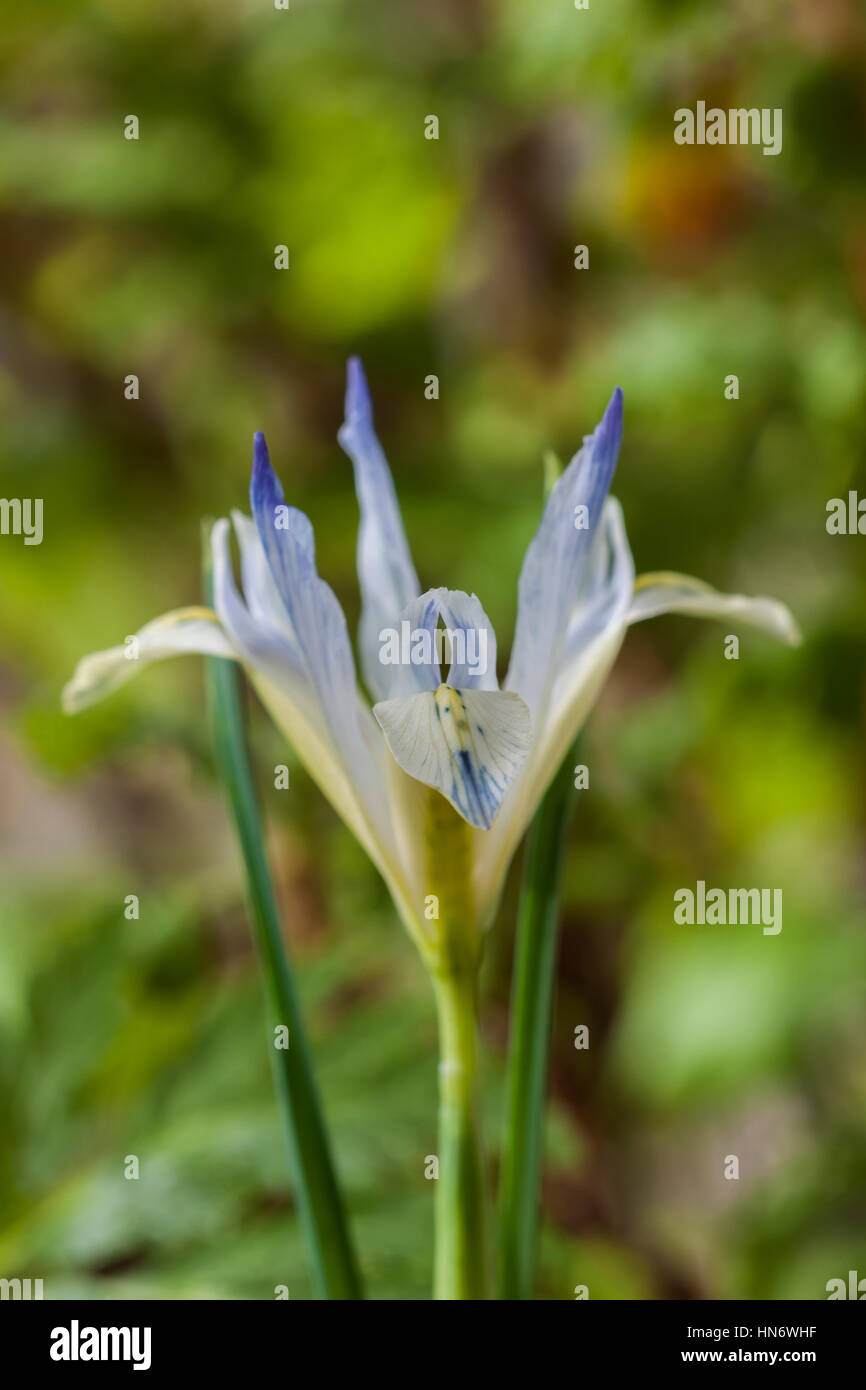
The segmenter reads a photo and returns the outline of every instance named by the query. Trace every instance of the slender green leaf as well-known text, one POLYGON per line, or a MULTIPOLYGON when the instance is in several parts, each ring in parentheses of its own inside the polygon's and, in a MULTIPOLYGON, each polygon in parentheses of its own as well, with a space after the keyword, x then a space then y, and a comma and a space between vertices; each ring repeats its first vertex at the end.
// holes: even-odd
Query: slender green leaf
MULTIPOLYGON (((248 756, 238 670, 232 661, 208 656, 206 660, 209 710, 217 765, 232 814, 245 867, 250 910, 268 1004, 272 1031, 269 1038, 276 1088, 287 1131, 290 1162, 300 1216, 310 1254, 317 1296, 329 1299, 356 1299, 364 1297, 317 1091, 298 996, 281 933, 275 895, 266 856, 262 823, 248 756), (288 1029, 288 1047, 276 1047, 273 1029, 281 1025, 288 1029)), ((207 603, 213 599, 207 538, 204 542, 204 582, 207 603)))
POLYGON ((531 1298, 536 1248, 547 1076, 561 876, 572 798, 576 744, 546 793, 531 826, 518 913, 512 985, 511 1020, 506 1086, 506 1116, 500 1184, 497 1293, 500 1299, 526 1299, 531 1298))

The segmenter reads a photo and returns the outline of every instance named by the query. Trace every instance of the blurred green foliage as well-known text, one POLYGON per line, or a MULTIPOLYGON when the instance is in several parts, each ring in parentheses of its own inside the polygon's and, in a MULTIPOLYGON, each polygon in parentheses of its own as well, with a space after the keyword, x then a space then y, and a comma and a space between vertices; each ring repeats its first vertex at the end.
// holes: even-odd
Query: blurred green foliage
MULTIPOLYGON (((571 456, 617 381, 626 391, 626 431, 617 485, 639 569, 682 568, 727 589, 773 593, 792 605, 807 641, 794 655, 744 633, 738 662, 723 660, 723 631, 672 618, 634 630, 586 735, 592 787, 579 801, 568 862, 555 1029, 539 1294, 564 1299, 582 1282, 594 1297, 823 1298, 827 1279, 866 1268, 866 1057, 863 838, 864 552, 861 538, 826 535, 826 500, 865 485, 866 245, 864 19, 855 0, 707 4, 634 0, 577 11, 566 0, 296 1, 283 13, 264 0, 47 1, 4 14, 0 132, 0 493, 45 498, 43 545, 0 537, 2 922, 0 926, 0 1274, 45 1277, 47 1297, 269 1297, 278 1283, 300 1298, 308 1289, 271 1088, 238 864, 212 776, 197 662, 160 667, 74 721, 59 714, 59 690, 80 653, 117 642, 159 611, 198 599, 198 518, 244 504, 253 429, 264 428, 287 495, 315 521, 320 567, 356 620, 351 469, 336 445, 346 355, 363 354, 422 583, 477 591, 508 650, 521 556, 538 520, 543 449, 571 456), (696 882, 783 887, 784 929, 675 927, 672 893, 696 882), (784 109, 784 149, 673 146, 673 110, 697 101, 784 109), (590 271, 573 269, 574 244, 590 245, 590 271), (573 1050, 576 1024, 590 1024, 590 1051, 573 1050), (740 1181, 723 1180, 725 1155, 740 1156, 740 1181), (123 1180, 125 1155, 139 1155, 141 1180, 123 1180), (141 377, 140 401, 123 399, 126 374, 141 377), (140 920, 123 919, 126 894, 141 896, 140 920), (439 142, 422 138, 426 114, 439 115, 439 142), (276 244, 290 246, 291 269, 274 271, 276 244), (140 141, 122 139, 128 113, 140 117, 140 141), (441 399, 424 400, 427 374, 440 376, 441 399), (740 400, 722 396, 729 372, 740 376, 740 400)), ((272 790, 267 771, 288 755, 257 709, 252 721, 290 945, 298 965, 338 1157, 373 1296, 427 1297, 432 1221, 423 1157, 435 1150, 435 1032, 429 991, 374 872, 296 765, 289 794, 272 790)), ((514 883, 490 945, 484 1004, 489 1136, 496 1160, 514 883)))

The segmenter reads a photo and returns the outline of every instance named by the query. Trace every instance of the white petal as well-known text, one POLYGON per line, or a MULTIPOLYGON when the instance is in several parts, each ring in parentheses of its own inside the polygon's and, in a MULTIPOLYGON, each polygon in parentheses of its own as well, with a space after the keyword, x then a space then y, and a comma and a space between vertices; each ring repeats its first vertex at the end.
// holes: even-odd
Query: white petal
POLYGON ((63 689, 63 708, 68 713, 75 713, 106 696, 150 663, 183 653, 198 653, 236 659, 237 652, 225 634, 215 614, 204 607, 189 607, 170 612, 148 623, 128 643, 85 656, 78 664, 72 678, 63 689))
POLYGON ((392 799, 388 782, 387 749, 367 707, 362 736, 370 758, 378 764, 376 780, 361 785, 345 764, 322 721, 311 715, 288 693, 285 682, 277 682, 260 670, 250 668, 248 675, 266 709, 293 749, 309 775, 357 839, 384 879, 408 928, 415 933, 419 932, 423 905, 423 889, 412 889, 415 845, 401 827, 393 825, 389 812, 392 799))
POLYGON ((345 420, 337 438, 353 462, 360 517, 357 551, 357 565, 362 597, 362 612, 359 634, 359 651, 365 680, 372 693, 379 699, 391 694, 387 681, 390 671, 379 663, 379 634, 383 628, 394 626, 399 615, 419 593, 420 587, 411 558, 392 478, 385 456, 374 431, 372 406, 361 363, 356 357, 348 363, 345 420))
POLYGON ((528 708, 520 697, 505 692, 461 690, 443 684, 435 691, 382 702, 373 707, 390 749, 398 764, 411 776, 441 792, 471 825, 487 830, 494 821, 508 788, 525 758, 530 744, 530 720, 528 708))
POLYGON ((797 645, 802 639, 793 616, 784 604, 772 598, 722 594, 696 578, 669 572, 642 575, 636 583, 633 600, 628 615, 628 622, 632 623, 666 613, 679 613, 740 623, 754 627, 790 645, 797 645))

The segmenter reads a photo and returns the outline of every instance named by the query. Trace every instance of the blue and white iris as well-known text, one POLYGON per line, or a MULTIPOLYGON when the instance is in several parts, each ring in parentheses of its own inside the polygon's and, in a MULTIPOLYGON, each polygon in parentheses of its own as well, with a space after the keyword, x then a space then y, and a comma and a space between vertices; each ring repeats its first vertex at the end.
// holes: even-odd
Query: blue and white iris
POLYGON ((422 824, 432 787, 471 828, 471 876, 477 926, 485 925, 493 912, 508 864, 541 797, 600 691, 630 623, 668 611, 749 623, 791 643, 797 640, 796 627, 786 607, 772 599, 722 595, 697 580, 667 572, 636 580, 620 507, 609 491, 622 436, 622 393, 616 389, 600 422, 556 482, 525 557, 519 582, 516 629, 508 671, 501 688, 496 677, 496 635, 477 597, 441 588, 422 593, 404 531, 391 474, 373 427, 371 404, 361 364, 349 362, 345 421, 337 437, 353 461, 360 512, 357 559, 362 601, 358 656, 373 708, 360 690, 346 621, 337 598, 316 570, 313 528, 304 513, 286 504, 262 435, 256 434, 251 485, 252 519, 236 512, 232 519, 240 554, 240 592, 233 571, 228 520, 213 526, 214 609, 179 609, 150 623, 128 644, 83 658, 63 695, 66 710, 77 711, 104 695, 146 663, 183 652, 199 652, 238 660, 308 771, 359 839, 384 877, 409 928, 418 934, 429 884, 429 857, 421 849, 422 824), (456 660, 445 674, 430 642, 425 659, 388 664, 381 659, 382 634, 408 621, 411 631, 434 634, 440 621, 449 631, 484 635, 484 670, 456 660))

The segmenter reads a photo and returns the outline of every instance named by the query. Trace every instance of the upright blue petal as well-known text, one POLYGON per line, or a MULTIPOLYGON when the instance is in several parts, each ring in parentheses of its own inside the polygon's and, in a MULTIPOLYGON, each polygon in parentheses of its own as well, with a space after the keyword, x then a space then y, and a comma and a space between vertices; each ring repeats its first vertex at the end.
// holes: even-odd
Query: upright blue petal
POLYGON ((399 615, 420 592, 420 586, 413 566, 390 470, 374 430, 372 406, 362 366, 358 358, 350 358, 348 365, 344 423, 338 434, 338 440, 353 462, 356 490, 360 511, 357 551, 357 563, 362 600, 362 612, 359 631, 359 650, 362 669, 368 686, 377 699, 387 695, 389 670, 379 663, 379 634, 383 629, 395 626, 399 615))
POLYGON ((517 623, 506 687, 520 694, 536 717, 550 691, 574 603, 578 594, 616 465, 622 434, 623 399, 620 388, 616 388, 597 428, 569 464, 550 494, 537 532, 526 553, 519 582, 517 623))

